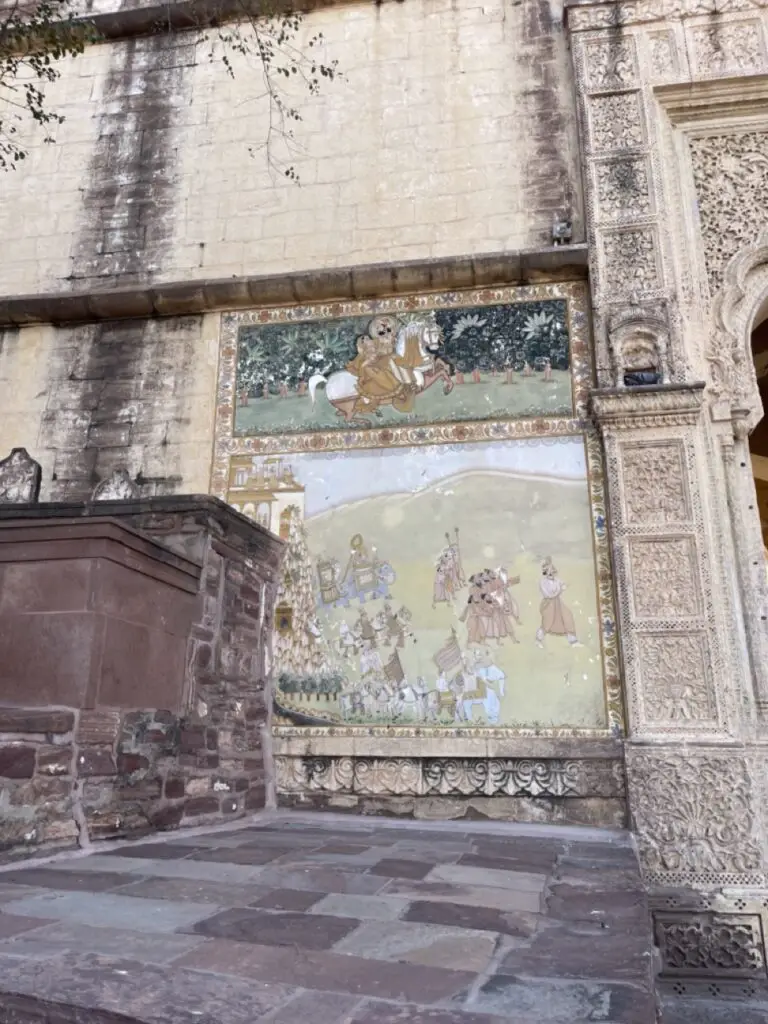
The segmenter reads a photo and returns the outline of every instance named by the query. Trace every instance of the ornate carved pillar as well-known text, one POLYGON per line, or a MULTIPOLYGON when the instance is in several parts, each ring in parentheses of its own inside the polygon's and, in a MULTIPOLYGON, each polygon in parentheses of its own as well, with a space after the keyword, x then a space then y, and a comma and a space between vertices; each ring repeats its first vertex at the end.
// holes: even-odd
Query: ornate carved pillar
POLYGON ((698 0, 565 0, 580 112, 598 385, 592 404, 606 447, 615 577, 629 724, 626 757, 631 816, 652 898, 663 973, 676 991, 734 986, 743 994, 768 981, 763 938, 768 924, 766 801, 768 794, 768 590, 746 436, 761 416, 749 335, 768 298, 768 236, 763 236, 768 190, 768 10, 743 0, 712 8, 698 0), (644 379, 650 369, 661 386, 632 389, 624 386, 644 379))
POLYGON ((726 970, 724 984, 755 986, 764 968, 761 919, 766 881, 763 750, 754 746, 749 709, 750 695, 734 653, 733 635, 736 611, 727 570, 728 546, 722 527, 724 479, 717 471, 718 460, 702 383, 596 390, 592 396, 592 410, 602 432, 606 454, 614 575, 617 592, 629 731, 625 749, 631 817, 654 910, 655 925, 667 976, 675 977, 674 964, 686 960, 700 965, 686 976, 688 988, 717 972, 718 951, 712 946, 713 923, 725 944, 742 935, 750 950, 735 977, 726 970))

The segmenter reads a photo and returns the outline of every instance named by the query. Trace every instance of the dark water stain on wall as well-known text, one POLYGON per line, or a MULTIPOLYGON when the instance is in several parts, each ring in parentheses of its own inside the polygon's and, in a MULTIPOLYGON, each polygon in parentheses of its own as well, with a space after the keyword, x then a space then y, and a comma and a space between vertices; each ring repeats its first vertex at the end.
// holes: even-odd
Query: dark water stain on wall
POLYGON ((53 478, 43 483, 49 500, 85 499, 96 484, 118 468, 127 468, 133 478, 138 476, 143 495, 172 493, 184 488, 180 468, 180 450, 188 424, 183 407, 190 387, 200 337, 201 317, 188 317, 147 321, 117 321, 60 331, 50 367, 49 395, 38 438, 39 449, 53 452, 53 478))
POLYGON ((160 33, 151 37, 130 39, 110 45, 111 60, 98 113, 98 137, 90 164, 83 202, 84 224, 75 245, 70 280, 74 288, 145 284, 156 278, 173 243, 174 212, 177 180, 177 146, 175 128, 180 108, 189 101, 189 71, 195 64, 195 44, 191 33, 160 33))
POLYGON ((553 17, 551 0, 523 0, 523 33, 521 43, 521 64, 527 70, 529 83, 523 92, 525 106, 521 114, 527 125, 526 134, 533 140, 533 151, 523 170, 523 185, 525 196, 525 208, 537 212, 536 221, 547 224, 546 233, 539 241, 545 245, 551 245, 551 226, 556 215, 571 215, 573 222, 573 242, 580 242, 584 237, 581 196, 581 182, 577 159, 577 116, 570 58, 566 47, 562 21, 553 17), (572 85, 564 88, 564 81, 572 85))
MULTIPOLYGON (((54 451, 53 479, 49 483, 50 498, 86 498, 95 483, 120 466, 142 477, 144 494, 163 493, 178 488, 178 451, 171 439, 183 433, 179 403, 185 378, 194 364, 200 322, 198 318, 158 321, 116 321, 58 331, 48 382, 49 397, 38 440, 40 448, 54 451)), ((180 112, 190 102, 195 50, 194 33, 159 32, 153 36, 110 43, 110 65, 99 100, 97 138, 84 191, 82 228, 74 248, 70 280, 73 289, 95 291, 114 287, 147 285, 156 280, 172 247, 177 197, 177 125, 180 112)))

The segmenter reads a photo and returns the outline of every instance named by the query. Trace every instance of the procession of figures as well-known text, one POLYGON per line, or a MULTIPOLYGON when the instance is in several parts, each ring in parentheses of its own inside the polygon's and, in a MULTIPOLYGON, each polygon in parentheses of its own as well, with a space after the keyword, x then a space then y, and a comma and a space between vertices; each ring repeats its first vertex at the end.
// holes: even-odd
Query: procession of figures
MULTIPOLYGON (((431 679, 420 674, 410 679, 403 666, 402 653, 418 641, 411 627, 412 612, 392 596, 397 580, 392 564, 359 534, 352 536, 346 566, 327 556, 316 559, 318 607, 345 609, 332 644, 332 654, 347 681, 338 697, 341 715, 345 721, 406 720, 423 723, 466 724, 478 721, 497 726, 501 716, 501 701, 505 695, 506 675, 496 662, 494 651, 506 644, 519 644, 520 608, 513 591, 521 583, 520 576, 510 576, 503 566, 465 573, 458 528, 448 535, 435 561, 431 601, 433 610, 443 605, 453 611, 458 624, 449 626, 444 642, 430 654, 431 679), (465 637, 460 639, 458 625, 465 637)), ((563 597, 565 587, 551 558, 546 557, 541 565, 539 614, 540 620, 534 639, 538 647, 553 642, 579 645, 574 618, 563 597)))

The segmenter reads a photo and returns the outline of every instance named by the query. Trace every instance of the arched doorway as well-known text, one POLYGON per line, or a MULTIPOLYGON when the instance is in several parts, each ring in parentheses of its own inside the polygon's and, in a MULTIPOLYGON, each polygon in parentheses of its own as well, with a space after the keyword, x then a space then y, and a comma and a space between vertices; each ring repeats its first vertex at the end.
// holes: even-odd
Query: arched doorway
MULTIPOLYGON (((764 547, 768 552, 768 416, 764 415, 750 436, 749 445, 764 547)), ((751 335, 751 347, 761 401, 764 409, 768 411, 768 297, 759 309, 751 335)))

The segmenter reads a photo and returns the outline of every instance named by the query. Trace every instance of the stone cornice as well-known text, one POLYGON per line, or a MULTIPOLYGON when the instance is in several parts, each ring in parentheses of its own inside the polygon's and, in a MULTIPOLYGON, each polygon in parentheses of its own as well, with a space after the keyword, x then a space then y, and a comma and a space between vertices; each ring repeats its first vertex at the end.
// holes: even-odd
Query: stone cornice
POLYGON ((591 411, 601 429, 610 431, 665 427, 691 426, 697 422, 701 414, 705 384, 700 382, 689 384, 675 384, 628 388, 595 389, 590 394, 591 411))
POLYGON ((518 252, 486 254, 463 258, 446 258, 330 269, 277 275, 205 279, 123 288, 0 298, 0 328, 45 324, 55 325, 185 315, 268 306, 313 303, 321 301, 370 298, 432 290, 447 291, 454 289, 581 279, 586 278, 587 248, 584 244, 518 252))
POLYGON ((310 11, 357 2, 362 0, 273 0, 267 5, 259 0, 155 0, 148 3, 120 3, 118 9, 108 12, 82 15, 84 20, 93 25, 100 40, 114 41, 188 30, 204 30, 233 21, 243 21, 264 11, 267 7, 272 14, 291 11, 306 13, 310 11))

